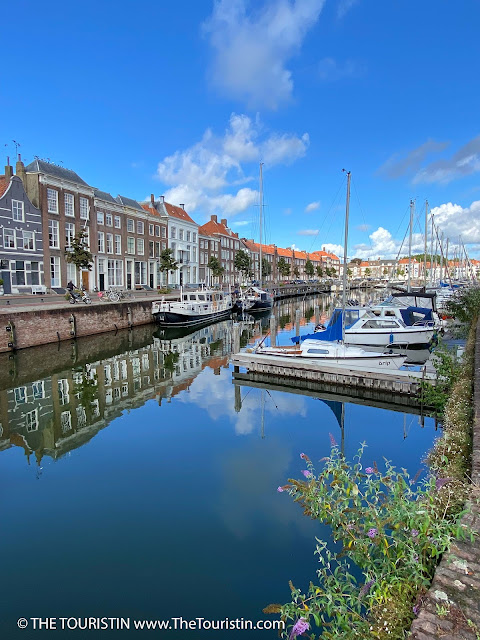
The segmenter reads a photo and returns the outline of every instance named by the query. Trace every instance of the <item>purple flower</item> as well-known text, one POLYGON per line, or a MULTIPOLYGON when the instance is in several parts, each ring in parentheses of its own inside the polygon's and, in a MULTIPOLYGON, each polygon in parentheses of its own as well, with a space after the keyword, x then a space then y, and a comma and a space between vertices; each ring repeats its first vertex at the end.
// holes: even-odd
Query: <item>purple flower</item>
POLYGON ((419 607, 416 605, 415 605, 412 610, 415 615, 418 615, 419 611, 419 607))
POLYGON ((376 528, 372 528, 367 532, 367 536, 372 539, 378 534, 378 530, 376 528))
POLYGON ((329 433, 330 442, 332 447, 336 447, 337 445, 337 441, 336 443, 335 439, 331 433, 329 433))
POLYGON ((411 537, 414 538, 418 536, 419 535, 419 531, 415 529, 412 529, 411 532, 411 537))
POLYGON ((418 563, 419 559, 419 558, 418 554, 414 554, 413 556, 413 560, 418 563))
POLYGON ((301 459, 306 459, 306 457, 307 457, 305 453, 301 453, 300 456, 301 459))
POLYGON ((310 471, 306 470, 302 470, 301 473, 307 478, 311 478, 313 475, 310 471))
POLYGON ((366 473, 368 474, 372 474, 374 473, 374 469, 371 467, 367 467, 365 470, 366 473))
POLYGON ((278 486, 277 491, 278 492, 284 492, 284 490, 282 486, 278 486))
POLYGON ((346 528, 348 529, 346 530, 350 530, 354 529, 354 524, 352 523, 348 523, 346 528))
POLYGON ((308 623, 305 619, 301 618, 299 618, 295 623, 291 631, 291 633, 288 640, 292 640, 298 636, 301 635, 310 628, 308 623))
POLYGON ((446 484, 451 481, 451 478, 447 478, 449 477, 445 478, 437 478, 436 483, 436 490, 438 491, 446 484))
POLYGON ((362 586, 362 587, 359 594, 359 598, 361 598, 368 593, 370 589, 373 585, 376 582, 374 581, 376 580, 372 579, 370 580, 362 586))

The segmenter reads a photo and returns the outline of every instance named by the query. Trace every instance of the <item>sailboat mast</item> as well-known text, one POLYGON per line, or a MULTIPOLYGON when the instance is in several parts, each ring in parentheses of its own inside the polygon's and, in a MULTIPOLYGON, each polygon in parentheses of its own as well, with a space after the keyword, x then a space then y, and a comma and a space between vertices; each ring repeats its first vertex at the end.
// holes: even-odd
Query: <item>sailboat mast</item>
POLYGON ((425 291, 427 286, 427 245, 428 223, 428 202, 426 199, 425 206, 425 227, 424 250, 424 285, 425 291))
POLYGON ((342 326, 342 341, 344 341, 345 335, 345 317, 346 299, 347 277, 347 257, 348 235, 349 212, 350 198, 350 190, 351 172, 347 171, 347 183, 346 206, 345 226, 344 249, 343 272, 343 280, 342 303, 342 319, 343 317, 342 326))
POLYGON ((411 290, 411 262, 412 242, 413 224, 413 220, 414 202, 412 199, 410 202, 410 215, 409 238, 409 247, 408 268, 408 272, 407 291, 410 292, 411 290))
POLYGON ((263 169, 263 163, 260 163, 260 172, 259 183, 260 193, 259 214, 260 212, 259 219, 260 232, 259 236, 260 238, 259 261, 259 276, 260 288, 262 288, 263 281, 262 264, 262 243, 263 239, 262 235, 263 227, 263 169))
POLYGON ((430 254, 430 275, 429 282, 430 280, 430 285, 433 286, 434 280, 434 264, 433 251, 434 229, 434 216, 432 212, 431 217, 431 231, 430 254))

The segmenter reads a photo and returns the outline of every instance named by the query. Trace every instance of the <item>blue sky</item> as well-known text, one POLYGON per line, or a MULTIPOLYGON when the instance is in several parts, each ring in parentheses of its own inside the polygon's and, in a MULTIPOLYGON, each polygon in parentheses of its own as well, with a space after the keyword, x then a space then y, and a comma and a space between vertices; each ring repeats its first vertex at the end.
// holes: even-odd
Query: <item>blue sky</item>
MULTIPOLYGON (((407 228, 410 197, 415 199, 418 216, 415 232, 423 228, 424 204, 427 198, 440 228, 453 244, 460 234, 472 257, 480 255, 480 142, 478 74, 480 6, 476 0, 449 1, 285 0, 204 0, 115 2, 69 2, 19 0, 11 6, 10 22, 22 27, 4 29, 0 92, 4 155, 14 157, 16 139, 23 159, 48 158, 73 170, 94 187, 142 200, 161 193, 173 204, 185 203, 187 211, 201 225, 214 212, 242 236, 258 239, 258 166, 263 160, 266 242, 312 251, 327 246, 339 252, 343 243, 345 183, 342 167, 353 172, 349 257, 395 256, 407 228)), ((420 250, 422 238, 416 233, 414 243, 420 250)))

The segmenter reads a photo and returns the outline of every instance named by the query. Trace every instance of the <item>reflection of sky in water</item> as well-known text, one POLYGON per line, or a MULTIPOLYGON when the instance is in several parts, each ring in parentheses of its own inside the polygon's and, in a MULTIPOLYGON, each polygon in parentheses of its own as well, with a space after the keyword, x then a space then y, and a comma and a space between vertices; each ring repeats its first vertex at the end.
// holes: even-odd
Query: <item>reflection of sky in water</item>
MULTIPOLYGON (((29 631, 17 630, 14 622, 21 616, 125 616, 149 619, 176 616, 222 619, 226 616, 263 619, 262 608, 271 602, 283 602, 289 599, 288 579, 304 589, 316 575, 315 538, 328 536, 321 524, 307 519, 287 495, 275 490, 290 477, 299 477, 304 464, 298 455, 304 451, 316 462, 330 451, 329 432, 340 442, 340 428, 333 410, 318 398, 241 386, 241 411, 235 411, 235 390, 230 369, 222 368, 217 376, 208 366, 180 393, 160 406, 153 399, 114 420, 87 443, 56 462, 43 458, 44 473, 38 481, 18 446, 2 452, 0 475, 5 489, 3 501, 4 526, 0 535, 0 559, 8 584, 1 602, 0 628, 8 638, 30 638, 29 631)), ((432 421, 427 419, 425 429, 419 426, 418 417, 354 404, 345 404, 345 451, 351 459, 362 440, 367 442, 365 466, 376 460, 381 467, 383 456, 415 473, 434 436, 432 421)), ((249 633, 249 637, 276 638, 276 632, 249 633)), ((88 638, 105 637, 106 631, 89 631, 88 638)), ((232 637, 231 633, 216 632, 215 637, 232 637)), ((202 636, 196 632, 185 638, 202 636)))

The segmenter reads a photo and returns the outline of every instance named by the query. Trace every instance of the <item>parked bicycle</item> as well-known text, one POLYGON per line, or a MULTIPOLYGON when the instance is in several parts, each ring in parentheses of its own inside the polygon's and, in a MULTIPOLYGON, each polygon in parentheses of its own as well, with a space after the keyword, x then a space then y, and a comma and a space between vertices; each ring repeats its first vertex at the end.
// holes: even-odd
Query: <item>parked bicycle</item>
MULTIPOLYGON (((133 293, 119 289, 109 289, 103 292, 103 296, 107 297, 111 302, 117 302, 122 299, 129 298, 133 297, 133 293)), ((99 296, 100 294, 102 292, 99 292, 99 296)))

